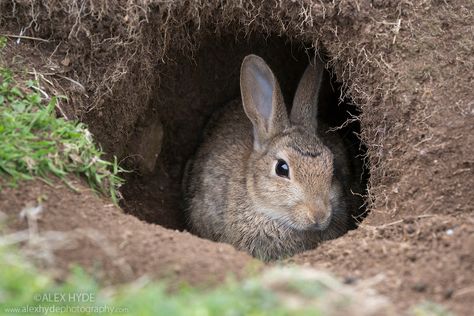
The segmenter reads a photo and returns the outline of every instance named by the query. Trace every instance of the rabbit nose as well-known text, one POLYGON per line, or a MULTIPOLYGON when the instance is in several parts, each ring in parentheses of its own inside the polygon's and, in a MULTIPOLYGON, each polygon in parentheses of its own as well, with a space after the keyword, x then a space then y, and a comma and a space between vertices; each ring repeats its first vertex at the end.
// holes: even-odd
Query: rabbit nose
POLYGON ((329 221, 328 221, 331 216, 330 208, 323 201, 319 200, 317 200, 317 201, 310 204, 307 209, 308 209, 308 217, 310 220, 312 224, 323 227, 327 225, 329 221))

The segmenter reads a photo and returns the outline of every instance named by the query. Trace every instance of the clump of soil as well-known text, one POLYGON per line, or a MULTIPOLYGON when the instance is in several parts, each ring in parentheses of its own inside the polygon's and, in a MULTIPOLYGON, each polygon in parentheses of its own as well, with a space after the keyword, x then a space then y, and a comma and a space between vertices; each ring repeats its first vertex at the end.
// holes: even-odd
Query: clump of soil
MULTIPOLYGON (((75 0, 59 6, 46 0, 41 2, 2 2, 1 33, 17 34, 22 27, 27 26, 26 35, 45 39, 50 42, 24 40, 14 49, 35 51, 41 57, 29 60, 28 52, 22 57, 47 78, 62 78, 58 82, 69 82, 65 93, 71 97, 61 110, 65 116, 86 122, 98 141, 110 155, 117 155, 123 163, 138 166, 143 177, 128 180, 138 185, 126 192, 125 209, 149 209, 141 218, 170 227, 182 229, 182 218, 164 216, 178 210, 177 195, 168 200, 163 191, 175 193, 181 167, 170 168, 172 158, 182 163, 198 142, 196 138, 181 148, 201 128, 205 118, 214 108, 238 94, 232 82, 237 75, 239 56, 249 51, 262 52, 265 58, 277 50, 275 70, 290 68, 288 82, 281 85, 290 87, 303 70, 304 47, 325 48, 334 79, 342 85, 341 89, 358 107, 362 142, 368 149, 363 158, 371 168, 367 200, 370 213, 359 228, 312 251, 296 256, 290 261, 329 269, 353 282, 361 278, 379 280, 376 287, 395 301, 400 309, 424 299, 442 302, 457 312, 467 314, 474 308, 473 271, 474 222, 472 201, 474 142, 473 70, 474 66, 472 31, 474 2, 465 0, 450 3, 443 1, 403 2, 385 0, 359 3, 351 1, 310 2, 304 1, 240 1, 195 3, 150 1, 134 5, 116 0, 97 5, 92 1, 79 5, 75 0), (137 139, 153 143, 143 161, 134 156, 145 148, 137 139), (199 85, 199 77, 211 73, 218 74, 211 85, 199 85), (151 206, 130 197, 145 194, 145 201, 153 201, 151 206), (172 103, 189 93, 189 103, 172 103), (38 60, 55 64, 48 71, 38 60), (294 48, 296 59, 284 59, 294 48), (191 71, 193 59, 201 73, 191 71), (192 95, 201 88, 210 90, 204 94, 192 95), (248 45, 236 44, 235 40, 244 38, 248 45), (155 183, 151 190, 139 184, 155 183), (213 95, 215 99, 199 99, 204 95, 213 95), (165 103, 175 104, 163 111, 165 103), (215 67, 230 64, 225 70, 215 67)), ((232 266, 249 258, 229 247, 211 243, 180 232, 168 231, 113 210, 107 216, 111 243, 136 273, 149 272, 159 276, 180 260, 181 254, 172 242, 153 236, 158 230, 189 246, 194 261, 228 255, 228 271, 240 271, 242 265, 232 266), (118 235, 122 230, 138 236, 133 246, 123 250, 118 235), (145 252, 139 243, 148 245, 145 252)), ((46 229, 58 224, 63 231, 96 224, 88 220, 107 210, 104 201, 81 197, 74 199, 74 194, 61 191, 61 204, 68 200, 93 210, 71 220, 71 211, 58 204, 49 206, 51 214, 45 212, 40 226, 46 229)), ((1 208, 13 215, 20 207, 18 200, 34 200, 36 182, 21 189, 2 191, 1 208)), ((91 259, 60 253, 58 260, 92 265, 91 259)), ((189 263, 180 272, 183 279, 196 267, 189 263)), ((209 270, 197 270, 204 281, 209 270)), ((94 254, 105 258, 98 249, 94 254)))

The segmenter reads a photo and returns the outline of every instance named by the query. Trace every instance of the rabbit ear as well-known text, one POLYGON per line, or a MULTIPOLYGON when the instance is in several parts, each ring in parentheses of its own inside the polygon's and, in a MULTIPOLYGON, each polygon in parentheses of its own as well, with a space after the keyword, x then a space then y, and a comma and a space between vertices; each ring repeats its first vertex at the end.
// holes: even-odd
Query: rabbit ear
POLYGON ((291 123, 295 125, 302 125, 315 131, 317 127, 317 113, 319 93, 324 71, 324 65, 318 56, 316 55, 312 64, 308 65, 299 83, 293 102, 290 118, 291 123))
POLYGON ((283 131, 289 124, 287 113, 281 91, 277 81, 271 70, 262 58, 255 55, 249 55, 244 58, 241 68, 240 82, 242 101, 245 112, 253 125, 254 131, 254 148, 259 149, 268 140, 277 133, 283 131))

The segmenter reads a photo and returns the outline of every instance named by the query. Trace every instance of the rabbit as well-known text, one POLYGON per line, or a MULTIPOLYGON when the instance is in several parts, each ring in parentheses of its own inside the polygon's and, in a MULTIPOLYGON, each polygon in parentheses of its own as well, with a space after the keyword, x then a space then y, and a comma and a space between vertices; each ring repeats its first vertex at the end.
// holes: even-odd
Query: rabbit
POLYGON ((315 247, 322 241, 338 237, 347 231, 350 215, 352 178, 348 155, 341 138, 334 133, 327 133, 328 127, 317 119, 318 97, 325 65, 316 57, 305 71, 297 88, 289 117, 277 79, 263 59, 255 55, 248 55, 243 60, 240 71, 241 100, 235 100, 220 109, 209 122, 205 130, 202 141, 193 158, 189 160, 186 166, 183 186, 189 230, 196 235, 215 241, 228 243, 264 261, 281 259, 315 247))

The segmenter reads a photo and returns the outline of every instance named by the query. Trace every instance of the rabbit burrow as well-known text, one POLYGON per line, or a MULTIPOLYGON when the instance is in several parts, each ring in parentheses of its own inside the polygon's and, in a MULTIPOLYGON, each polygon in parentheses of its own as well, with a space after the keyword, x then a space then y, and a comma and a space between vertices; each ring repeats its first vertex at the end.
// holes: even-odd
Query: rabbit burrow
MULTIPOLYGON (((250 40, 236 40, 232 37, 220 38, 216 46, 215 38, 203 43, 193 60, 186 56, 178 56, 175 63, 164 67, 160 76, 156 78, 157 88, 151 101, 138 123, 128 149, 131 156, 144 144, 145 152, 154 160, 150 168, 144 159, 129 159, 132 166, 141 171, 130 176, 123 190, 124 196, 123 208, 129 212, 146 221, 159 224, 172 229, 189 229, 185 215, 181 183, 185 164, 203 141, 202 134, 209 120, 222 106, 240 95, 239 78, 239 69, 244 56, 251 53, 258 53, 266 59, 278 78, 285 103, 290 105, 300 79, 314 52, 306 49, 304 44, 287 43, 284 39, 276 37, 264 38, 256 35, 250 40), (155 149, 150 144, 155 144, 161 140, 161 146, 157 158, 151 154, 155 149)), ((353 119, 359 112, 349 97, 342 98, 341 87, 329 70, 325 70, 320 91, 320 105, 317 114, 332 127, 338 129, 334 133, 341 135, 351 156, 351 163, 358 171, 363 194, 367 185, 368 171, 363 165, 362 158, 365 154, 365 148, 358 137, 360 126, 358 121, 353 119)), ((360 198, 349 220, 349 229, 356 228, 356 222, 361 220, 365 212, 360 198)))

